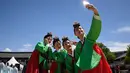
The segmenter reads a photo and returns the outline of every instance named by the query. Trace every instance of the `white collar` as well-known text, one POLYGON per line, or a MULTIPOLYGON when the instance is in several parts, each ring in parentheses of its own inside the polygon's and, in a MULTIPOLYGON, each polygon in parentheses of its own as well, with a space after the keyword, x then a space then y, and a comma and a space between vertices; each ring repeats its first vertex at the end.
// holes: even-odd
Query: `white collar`
POLYGON ((85 39, 84 39, 86 35, 84 34, 83 40, 80 40, 83 45, 85 39))
POLYGON ((62 49, 57 50, 55 49, 56 52, 60 52, 61 50, 62 49))
POLYGON ((71 55, 73 58, 74 56, 74 51, 76 47, 75 45, 72 45, 72 54, 68 54, 71 55))

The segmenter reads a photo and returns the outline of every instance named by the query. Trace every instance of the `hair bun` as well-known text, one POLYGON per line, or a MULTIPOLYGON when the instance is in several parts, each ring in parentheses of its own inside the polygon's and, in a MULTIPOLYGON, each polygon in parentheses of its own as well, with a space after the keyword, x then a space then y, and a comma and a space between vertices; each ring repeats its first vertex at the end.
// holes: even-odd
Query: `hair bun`
POLYGON ((80 23, 76 21, 73 23, 73 28, 79 27, 80 25, 80 23))
POLYGON ((67 41, 68 40, 69 40, 67 36, 64 36, 62 39, 63 42, 67 41))

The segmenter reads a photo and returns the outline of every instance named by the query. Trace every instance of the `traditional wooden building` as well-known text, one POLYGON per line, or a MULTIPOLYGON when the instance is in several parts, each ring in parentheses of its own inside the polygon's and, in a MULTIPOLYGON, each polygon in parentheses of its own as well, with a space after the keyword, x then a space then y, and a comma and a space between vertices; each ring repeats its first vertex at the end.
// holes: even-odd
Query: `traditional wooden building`
POLYGON ((32 52, 0 52, 0 62, 4 62, 5 63, 13 57, 15 57, 16 60, 23 65, 25 65, 31 55, 32 52))

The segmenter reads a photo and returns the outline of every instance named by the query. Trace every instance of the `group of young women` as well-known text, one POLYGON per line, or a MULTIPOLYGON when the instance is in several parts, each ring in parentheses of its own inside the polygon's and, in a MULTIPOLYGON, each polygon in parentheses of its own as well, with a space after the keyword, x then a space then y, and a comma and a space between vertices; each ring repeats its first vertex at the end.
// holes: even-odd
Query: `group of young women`
POLYGON ((52 37, 54 36, 50 33, 48 33, 44 36, 44 40, 42 42, 38 42, 36 46, 35 45, 35 49, 32 54, 28 62, 26 69, 26 73, 112 73, 109 65, 101 49, 96 43, 96 41, 100 34, 101 30, 101 20, 98 11, 93 5, 89 4, 90 5, 86 5, 86 8, 90 10, 94 13, 91 26, 89 31, 87 35, 85 34, 84 30, 80 24, 81 23, 75 22, 74 21, 73 27, 74 33, 80 41, 76 43, 77 42, 73 42, 67 37, 63 37, 61 42, 60 39, 58 37, 54 37, 52 41, 52 37), (52 48, 53 47, 55 50, 56 51, 52 52, 52 48), (53 44, 52 46, 51 48, 51 46, 50 45, 51 41, 53 44), (77 47, 72 47, 74 45, 77 47))

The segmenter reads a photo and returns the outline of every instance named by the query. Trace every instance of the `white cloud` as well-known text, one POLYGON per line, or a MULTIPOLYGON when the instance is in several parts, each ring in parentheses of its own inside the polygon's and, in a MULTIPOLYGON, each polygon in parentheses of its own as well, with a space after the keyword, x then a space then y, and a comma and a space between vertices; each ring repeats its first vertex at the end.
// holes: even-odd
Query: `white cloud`
POLYGON ((22 46, 27 47, 32 47, 32 45, 30 44, 25 44, 22 46))
POLYGON ((17 51, 24 52, 32 52, 34 50, 31 48, 21 48, 17 51))
POLYGON ((11 49, 7 48, 6 48, 2 51, 7 52, 11 52, 11 49))
POLYGON ((30 44, 24 44, 22 48, 18 49, 18 51, 23 52, 32 52, 33 50, 32 45, 30 44))
POLYGON ((116 30, 119 32, 130 32, 130 27, 123 27, 116 30))
POLYGON ((123 42, 119 42, 109 41, 108 42, 104 42, 104 46, 105 44, 110 50, 110 51, 114 52, 115 51, 122 51, 127 50, 127 46, 130 45, 130 43, 123 42))
POLYGON ((118 33, 129 32, 130 34, 130 26, 124 26, 126 27, 122 27, 117 29, 111 32, 114 33, 118 33))

